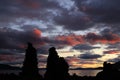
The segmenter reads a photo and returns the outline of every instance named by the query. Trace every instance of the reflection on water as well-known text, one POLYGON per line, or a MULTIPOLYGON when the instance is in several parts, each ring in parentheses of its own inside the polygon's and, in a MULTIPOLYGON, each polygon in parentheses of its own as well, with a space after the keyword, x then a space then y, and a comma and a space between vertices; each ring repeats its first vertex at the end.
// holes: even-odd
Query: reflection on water
MULTIPOLYGON (((69 70, 70 75, 73 75, 74 73, 78 75, 79 76, 96 76, 97 73, 101 71, 102 70, 69 70)), ((12 73, 19 74, 20 70, 0 70, 0 73, 9 73, 7 74, 12 73)), ((45 72, 45 70, 39 70, 39 73, 43 76, 45 72)))
POLYGON ((97 73, 103 70, 71 70, 69 71, 70 75, 73 75, 75 73, 79 76, 96 76, 97 73))

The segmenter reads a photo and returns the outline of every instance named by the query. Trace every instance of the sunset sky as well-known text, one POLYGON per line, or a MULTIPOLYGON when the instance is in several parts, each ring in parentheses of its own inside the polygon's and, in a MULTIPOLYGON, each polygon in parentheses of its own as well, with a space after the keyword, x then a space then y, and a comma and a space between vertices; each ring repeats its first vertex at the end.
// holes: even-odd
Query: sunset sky
POLYGON ((34 46, 37 50, 38 54, 39 67, 43 69, 46 65, 46 61, 48 54, 48 49, 53 46, 55 47, 58 52, 59 56, 64 57, 67 62, 69 63, 71 69, 72 68, 77 68, 81 67, 85 68, 92 67, 92 68, 97 67, 101 67, 104 61, 113 62, 115 62, 120 61, 120 0, 1 0, 0 3, 0 63, 3 64, 7 64, 17 66, 21 66, 23 62, 27 42, 32 42, 34 46))

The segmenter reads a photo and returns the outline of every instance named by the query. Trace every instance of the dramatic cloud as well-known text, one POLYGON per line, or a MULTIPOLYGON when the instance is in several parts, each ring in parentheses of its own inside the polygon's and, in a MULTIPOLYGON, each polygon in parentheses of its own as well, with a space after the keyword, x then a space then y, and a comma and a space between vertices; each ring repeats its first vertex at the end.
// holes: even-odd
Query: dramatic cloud
POLYGON ((95 59, 95 61, 92 57, 92 59, 80 59, 79 57, 75 56, 70 56, 72 57, 67 57, 65 58, 68 63, 69 63, 71 69, 72 68, 78 68, 83 67, 83 68, 87 67, 91 68, 89 67, 95 68, 99 65, 103 64, 102 63, 101 61, 95 59), (99 62, 99 63, 98 64, 98 62, 99 62))
MULTIPOLYGON (((85 35, 77 35, 73 34, 67 35, 58 36, 57 35, 56 40, 60 41, 65 42, 65 44, 74 46, 77 45, 85 43, 96 44, 96 43, 105 44, 110 44, 108 43, 112 44, 119 43, 120 41, 120 36, 116 34, 112 33, 100 34, 93 33, 89 33, 85 35)), ((87 48, 90 47, 89 45, 87 46, 86 44, 87 48)))
MULTIPOLYGON (((9 23, 19 24, 17 20, 18 20, 21 18, 25 19, 42 21, 49 22, 54 25, 54 26, 59 25, 65 29, 70 30, 75 30, 73 31, 80 30, 85 30, 93 27, 93 25, 97 25, 96 21, 97 22, 101 22, 99 21, 108 22, 115 22, 119 21, 119 17, 118 17, 120 12, 119 5, 119 1, 117 0, 114 1, 110 0, 106 0, 102 1, 98 0, 66 0, 62 1, 56 0, 33 0, 11 0, 13 1, 5 0, 1 0, 0 7, 0 12, 1 16, 0 23, 1 27, 5 26, 10 27, 10 25, 9 23)), ((117 26, 113 29, 117 30, 118 28, 118 26, 117 26)), ((113 25, 110 25, 111 29, 113 25)), ((23 24, 24 22, 20 23, 23 24)), ((103 27, 102 25, 101 29, 103 27)), ((49 26, 48 24, 47 27, 49 26)))
MULTIPOLYGON (((119 18, 120 10, 120 4, 119 6, 120 1, 118 0, 1 0, 0 5, 0 37, 1 35, 0 42, 0 62, 4 63, 6 58, 6 64, 11 58, 11 64, 13 60, 14 61, 16 61, 13 63, 21 63, 19 62, 23 60, 18 60, 19 58, 17 60, 17 55, 23 54, 26 47, 26 43, 28 42, 32 42, 35 47, 36 49, 37 47, 38 54, 47 55, 48 51, 49 48, 53 46, 57 48, 58 50, 61 49, 65 50, 67 47, 71 47, 73 51, 73 53, 77 52, 77 55, 80 54, 79 50, 94 51, 97 49, 96 53, 99 53, 97 54, 92 54, 88 53, 83 54, 81 53, 80 57, 81 58, 76 57, 72 57, 68 58, 67 59, 71 66, 88 66, 90 63, 93 64, 99 61, 85 61, 87 58, 88 60, 93 59, 97 59, 103 57, 99 54, 104 53, 106 59, 107 55, 114 55, 118 55, 120 46, 120 16, 119 18), (95 46, 93 45, 99 44, 101 48, 95 46), (107 47, 103 47, 102 45, 106 46, 107 47), (7 56, 7 55, 11 55, 12 56, 7 56), (85 59, 84 61, 81 60, 85 59), (68 34, 65 33, 68 32, 68 34)), ((45 66, 46 59, 47 58, 42 56, 40 60, 41 66, 45 66)), ((112 60, 111 56, 108 58, 112 60)))
POLYGON ((82 2, 81 1, 81 6, 79 3, 78 5, 80 9, 86 13, 87 13, 93 16, 94 20, 100 22, 115 23, 120 21, 120 16, 119 18, 120 11, 120 7, 119 9, 120 5, 119 6, 120 1, 118 0, 113 0, 115 1, 111 0, 86 0, 82 2))
POLYGON ((98 54, 92 54, 88 52, 89 53, 81 54, 79 57, 79 58, 84 59, 95 59, 103 57, 102 56, 98 54))
MULTIPOLYGON (((5 0, 5 1, 2 0, 1 3, 0 8, 1 6, 0 12, 2 20, 1 18, 0 21, 3 23, 0 23, 3 26, 1 27, 6 26, 8 27, 10 22, 14 23, 19 24, 18 21, 16 23, 16 20, 21 20, 20 19, 20 18, 27 19, 25 18, 32 20, 34 19, 39 21, 42 20, 40 21, 50 22, 54 24, 55 25, 61 25, 59 26, 63 27, 68 30, 83 30, 87 29, 91 27, 90 25, 94 25, 93 24, 91 20, 91 17, 77 10, 77 8, 74 1, 70 0, 58 1, 60 0, 45 0, 47 1, 41 0, 33 0, 35 1, 30 0, 24 1, 26 0, 12 0, 10 3, 9 0, 5 0)), ((23 22, 22 23, 23 25, 23 22)))
POLYGON ((19 49, 17 50, 24 49, 25 47, 27 42, 32 42, 35 46, 36 47, 40 50, 43 52, 41 53, 47 53, 48 48, 53 47, 51 46, 56 46, 58 48, 64 48, 66 46, 74 46, 73 49, 80 50, 89 50, 94 49, 99 47, 93 47, 89 45, 85 44, 88 43, 93 44, 94 42, 94 44, 98 43, 102 43, 106 44, 111 43, 111 44, 120 42, 120 38, 119 35, 111 33, 107 34, 101 34, 89 33, 85 35, 78 35, 74 34, 64 35, 52 37, 46 37, 42 36, 42 32, 41 30, 37 28, 25 29, 21 31, 20 30, 16 30, 9 28, 0 28, 0 36, 2 36, 2 38, 0 38, 0 48, 7 49, 19 49), (83 44, 85 45, 82 45, 83 44))
POLYGON ((108 50, 110 51, 105 51, 102 53, 107 54, 119 54, 120 52, 120 50, 108 50))
POLYGON ((65 59, 68 63, 70 66, 70 68, 74 68, 75 66, 75 68, 79 66, 78 65, 80 66, 81 64, 80 63, 80 59, 78 57, 72 56, 70 57, 66 57, 65 59))
POLYGON ((105 49, 118 49, 118 51, 120 47, 120 43, 115 43, 117 44, 108 44, 108 47, 105 49))
MULTIPOLYGON (((107 22, 116 22, 117 19, 119 22, 119 4, 118 6, 119 1, 117 0, 114 1, 110 0, 104 0, 103 2, 99 0, 66 0, 62 1, 56 0, 33 0, 11 0, 13 1, 5 0, 1 0, 0 7, 0 12, 1 16, 0 23, 1 27, 6 26, 4 27, 9 27, 14 25, 9 25, 12 23, 18 25, 21 18, 25 19, 34 20, 40 21, 49 22, 55 26, 58 25, 62 27, 67 30, 72 30, 76 31, 81 30, 85 30, 95 27, 92 25, 97 25, 96 21, 97 22, 105 20, 107 22), (105 6, 106 7, 101 7, 101 6, 105 6), (79 8, 81 9, 78 9, 79 8)), ((115 30, 119 29, 117 27, 119 26, 117 26, 113 29, 115 30)), ((21 24, 25 23, 24 22, 24 20, 22 20, 21 24)), ((111 29, 114 25, 110 25, 111 29)), ((46 26, 49 27, 49 25, 46 26)), ((101 28, 103 27, 102 25, 101 28)), ((31 22, 30 23, 31 25, 31 22)))
POLYGON ((25 16, 23 17, 28 16, 30 17, 31 14, 31 17, 35 17, 39 15, 40 14, 40 10, 42 10, 42 8, 46 9, 47 8, 51 8, 56 6, 58 5, 54 2, 52 2, 48 0, 44 1, 45 0, 33 0, 35 1, 31 0, 12 0, 12 2, 11 2, 8 0, 1 0, 0 7, 1 5, 1 14, 6 15, 12 15, 12 17, 15 13, 16 15, 14 16, 18 15, 16 16, 25 16))
POLYGON ((119 25, 120 19, 119 15, 120 13, 120 7, 119 9, 120 5, 119 6, 120 1, 118 0, 113 0, 115 1, 111 0, 74 0, 77 7, 78 9, 79 7, 79 11, 84 13, 85 15, 89 16, 90 20, 91 21, 93 25, 91 27, 89 26, 90 27, 85 26, 84 26, 87 30, 89 27, 91 28, 93 27, 94 29, 95 27, 103 29, 105 27, 109 27, 111 31, 113 31, 117 33, 119 33, 120 27, 120 23, 119 25), (99 26, 99 24, 104 24, 108 26, 99 26), (93 26, 94 24, 94 27, 93 26))
POLYGON ((73 46, 79 44, 84 43, 84 39, 82 35, 78 35, 70 34, 71 35, 67 35, 63 36, 65 35, 61 36, 57 36, 56 39, 56 40, 61 41, 68 45, 72 45, 73 46))
POLYGON ((84 30, 92 27, 90 26, 94 24, 91 22, 91 17, 88 16, 83 14, 84 13, 76 12, 63 12, 65 13, 61 14, 63 16, 58 16, 54 18, 56 23, 59 25, 63 26, 65 29, 70 30, 76 30, 74 31, 80 30, 84 30))
POLYGON ((74 45, 73 49, 80 50, 91 50, 97 48, 101 48, 99 47, 95 47, 91 46, 88 44, 79 44, 75 46, 74 45))
POLYGON ((19 62, 19 64, 23 62, 24 58, 24 56, 22 55, 11 55, 7 54, 9 55, 0 55, 0 63, 15 64, 13 63, 17 64, 16 63, 18 64, 19 62))
POLYGON ((0 49, 0 56, 1 54, 4 55, 14 55, 25 52, 23 50, 11 49, 0 49))
POLYGON ((44 42, 41 38, 41 31, 39 29, 35 28, 33 30, 23 31, 14 30, 9 28, 0 28, 0 36, 2 36, 2 38, 0 38, 0 45, 1 43, 0 48, 9 49, 21 49, 25 48, 25 44, 28 42, 31 42, 37 46, 38 44, 39 46, 44 44, 44 42))
MULTIPOLYGON (((23 21, 26 20, 28 21, 31 20, 29 23, 30 24, 34 23, 32 22, 31 21, 36 20, 39 22, 42 21, 49 22, 52 18, 53 17, 57 14, 54 10, 59 11, 59 9, 62 9, 58 4, 57 2, 48 0, 33 0, 35 1, 31 0, 10 0, 12 1, 6 0, 1 0, 0 7, 0 27, 11 27, 15 26, 12 24, 16 24, 15 27, 17 26, 17 27, 25 23, 27 21, 23 21), (23 19, 22 21, 20 20, 23 19)), ((35 24, 37 24, 36 22, 35 24)))
POLYGON ((112 33, 104 34, 101 35, 93 33, 88 33, 85 37, 86 40, 91 43, 99 43, 108 44, 109 43, 114 44, 120 42, 120 36, 116 34, 112 33))

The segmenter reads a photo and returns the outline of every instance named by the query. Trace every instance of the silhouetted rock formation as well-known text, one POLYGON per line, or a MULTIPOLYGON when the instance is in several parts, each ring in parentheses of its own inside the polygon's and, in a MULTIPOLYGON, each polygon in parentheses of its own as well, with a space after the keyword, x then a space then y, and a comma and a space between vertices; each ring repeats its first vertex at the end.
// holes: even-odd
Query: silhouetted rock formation
POLYGON ((64 59, 64 58, 58 56, 58 54, 54 47, 53 47, 49 49, 49 55, 47 61, 47 69, 46 67, 47 70, 45 74, 45 80, 67 80, 69 76, 68 69, 69 71, 69 67, 67 63, 64 59))
POLYGON ((116 64, 112 64, 105 62, 103 64, 103 71, 99 72, 96 77, 97 77, 98 80, 112 80, 110 79, 119 80, 120 78, 120 71, 119 70, 120 66, 119 62, 115 63, 116 64))
POLYGON ((37 64, 38 66, 37 55, 36 49, 31 45, 33 44, 29 43, 28 42, 28 46, 26 50, 25 58, 23 63, 22 72, 21 73, 22 79, 27 80, 36 80, 40 79, 40 76, 38 72, 38 68, 37 64))

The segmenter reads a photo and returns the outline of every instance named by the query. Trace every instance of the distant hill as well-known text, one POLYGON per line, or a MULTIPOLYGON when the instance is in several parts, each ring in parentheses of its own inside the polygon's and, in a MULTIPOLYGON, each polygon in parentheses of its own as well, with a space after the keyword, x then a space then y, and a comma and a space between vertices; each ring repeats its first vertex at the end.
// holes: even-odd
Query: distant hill
POLYGON ((12 70, 21 69, 19 67, 15 67, 5 64, 0 64, 0 70, 12 70))
MULTIPOLYGON (((0 64, 0 70, 20 70, 22 68, 12 66, 5 64, 0 64)), ((98 67, 96 68, 81 68, 69 69, 72 70, 102 70, 104 68, 102 67, 98 67)), ((46 68, 39 68, 39 70, 46 70, 46 68)))

